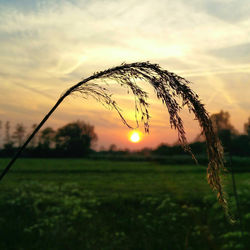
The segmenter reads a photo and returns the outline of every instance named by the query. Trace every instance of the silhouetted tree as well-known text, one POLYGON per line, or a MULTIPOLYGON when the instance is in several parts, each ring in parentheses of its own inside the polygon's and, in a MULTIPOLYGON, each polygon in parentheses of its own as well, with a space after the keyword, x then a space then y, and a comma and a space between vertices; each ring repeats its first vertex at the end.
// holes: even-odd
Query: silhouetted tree
POLYGON ((19 123, 18 123, 15 128, 15 132, 14 130, 12 137, 13 138, 15 143, 16 143, 18 147, 21 147, 24 141, 25 132, 26 130, 23 124, 19 123))
POLYGON ((39 145, 43 148, 49 149, 52 145, 53 141, 54 143, 55 135, 56 133, 54 129, 50 127, 48 127, 44 129, 40 132, 39 145))
POLYGON ((244 125, 244 132, 248 135, 240 135, 230 122, 230 115, 228 112, 220 111, 220 113, 214 114, 210 117, 213 123, 214 129, 217 133, 224 147, 225 151, 230 151, 231 154, 241 156, 249 156, 250 154, 250 117, 248 120, 244 125))
POLYGON ((1 140, 2 134, 2 121, 0 120, 0 148, 2 146, 1 143, 2 144, 1 140))
POLYGON ((166 144, 162 144, 158 146, 153 152, 154 154, 161 155, 169 155, 170 153, 170 146, 166 144))
POLYGON ((220 139, 224 147, 225 151, 227 151, 231 150, 231 144, 233 137, 237 135, 238 133, 236 129, 234 127, 230 122, 230 116, 229 112, 221 110, 219 113, 212 114, 211 117, 212 124, 214 128, 215 133, 216 132, 220 139))
POLYGON ((215 132, 218 132, 222 130, 230 130, 231 132, 231 134, 236 134, 238 133, 236 129, 234 127, 230 122, 230 116, 229 112, 221 110, 219 113, 216 113, 211 115, 211 119, 215 132))
POLYGON ((196 141, 198 142, 191 143, 190 146, 192 150, 195 154, 205 154, 206 152, 206 146, 205 142, 204 142, 196 141))
MULTIPOLYGON (((34 149, 37 145, 37 136, 34 136, 30 142, 30 146, 29 147, 34 149)), ((32 132, 37 126, 37 124, 32 124, 31 128, 32 132)))
POLYGON ((111 152, 119 150, 118 149, 116 145, 115 144, 111 144, 109 148, 110 153, 111 152))
POLYGON ((10 123, 8 120, 5 124, 5 139, 4 137, 5 144, 10 144, 11 143, 10 128, 10 123))
POLYGON ((250 117, 249 117, 247 122, 244 125, 244 132, 247 133, 242 135, 236 136, 234 138, 232 144, 232 150, 233 154, 241 156, 250 156, 250 117))
POLYGON ((11 141, 10 130, 10 122, 8 121, 6 122, 5 123, 5 132, 3 148, 3 155, 8 157, 12 155, 13 155, 14 151, 15 151, 14 146, 14 144, 12 140, 11 141))
POLYGON ((250 156, 250 137, 247 135, 239 135, 234 137, 231 143, 231 152, 233 155, 244 156, 250 156))
POLYGON ((250 118, 249 116, 248 120, 244 125, 244 131, 250 138, 250 118))
POLYGON ((56 149, 61 153, 66 156, 75 157, 80 157, 85 155, 89 153, 90 149, 93 144, 97 139, 97 135, 94 131, 94 126, 93 126, 82 121, 76 121, 76 122, 68 124, 58 129, 58 130, 55 137, 56 145, 56 149))
POLYGON ((151 155, 152 151, 152 150, 153 149, 149 148, 146 147, 142 149, 139 153, 143 155, 145 157, 149 157, 151 155))

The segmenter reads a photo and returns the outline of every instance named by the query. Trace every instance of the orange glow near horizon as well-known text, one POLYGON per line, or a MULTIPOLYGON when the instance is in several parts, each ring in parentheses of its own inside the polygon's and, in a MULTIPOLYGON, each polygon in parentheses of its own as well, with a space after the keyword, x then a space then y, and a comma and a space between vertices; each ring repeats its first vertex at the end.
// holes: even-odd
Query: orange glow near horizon
MULTIPOLYGON (((58 5, 51 1, 22 1, 1 1, 3 6, 0 10, 1 21, 0 28, 0 82, 0 124, 0 147, 4 143, 5 123, 9 120, 13 132, 17 123, 22 123, 26 128, 27 134, 31 133, 31 126, 40 122, 42 118, 52 107, 65 90, 93 74, 119 65, 123 62, 131 63, 147 61, 158 64, 164 69, 183 77, 192 83, 190 87, 196 93, 210 115, 224 111, 230 112, 230 123, 241 133, 250 115, 250 63, 248 59, 250 45, 250 17, 243 4, 239 5, 237 1, 230 1, 226 12, 222 9, 221 1, 215 0, 212 5, 196 3, 199 1, 171 1, 166 7, 166 1, 155 1, 149 0, 142 3, 135 0, 135 8, 127 8, 127 1, 59 1, 58 5), (226 15, 237 9, 241 15, 226 15), (197 20, 202 20, 202 25, 197 25, 197 20), (98 10, 97 15, 92 14, 93 10, 98 10), (190 11, 195 13, 187 19, 190 11)), ((130 129, 125 126, 116 111, 104 103, 100 103, 90 95, 82 96, 80 92, 74 92, 74 96, 68 96, 42 128, 51 127, 56 130, 69 123, 80 120, 93 126, 98 137, 97 143, 92 144, 94 148, 109 148, 112 143, 120 149, 138 150, 142 148, 154 148, 163 143, 174 145, 178 140, 178 132, 170 127, 168 108, 158 99, 152 84, 139 78, 134 79, 134 83, 148 94, 150 122, 150 135, 143 132, 143 122, 138 115, 141 128, 137 126, 133 91, 128 90, 125 84, 117 84, 116 79, 103 78, 94 83, 106 88, 127 122, 134 129, 130 129), (139 132, 139 137, 135 135, 130 138, 133 131, 139 132)), ((194 115, 185 109, 180 113, 188 141, 193 142, 202 131, 194 115)), ((176 98, 181 106, 183 100, 176 98)))
POLYGON ((131 131, 133 132, 130 132, 129 136, 129 140, 133 143, 137 143, 141 141, 142 137, 140 132, 136 131, 131 131))

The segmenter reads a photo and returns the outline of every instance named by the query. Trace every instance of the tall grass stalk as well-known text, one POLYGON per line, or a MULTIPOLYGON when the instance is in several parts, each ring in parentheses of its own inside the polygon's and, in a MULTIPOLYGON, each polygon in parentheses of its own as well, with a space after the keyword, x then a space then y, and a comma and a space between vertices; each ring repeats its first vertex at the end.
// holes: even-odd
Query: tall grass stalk
POLYGON ((189 111, 194 114, 200 125, 202 132, 205 136, 207 145, 207 150, 209 161, 207 169, 207 180, 212 189, 216 190, 218 199, 227 213, 228 209, 227 202, 223 191, 221 179, 221 173, 225 170, 223 162, 223 149, 220 142, 213 129, 208 113, 201 102, 198 96, 189 86, 189 81, 173 73, 163 69, 159 65, 146 62, 138 62, 129 64, 123 63, 122 65, 98 72, 74 85, 63 94, 49 112, 43 119, 3 171, 0 177, 1 180, 24 149, 34 136, 66 97, 75 93, 79 93, 84 97, 91 96, 102 103, 116 110, 124 123, 130 128, 132 128, 127 122, 123 116, 118 104, 112 99, 112 96, 107 89, 93 82, 97 79, 106 80, 113 80, 122 86, 131 90, 135 98, 135 107, 136 117, 141 117, 146 132, 149 132, 149 122, 150 116, 148 110, 149 104, 147 100, 148 94, 140 87, 135 83, 139 80, 149 82, 153 87, 157 96, 167 108, 170 115, 170 121, 171 127, 177 130, 179 140, 185 151, 190 152, 194 159, 195 159, 188 145, 182 119, 180 116, 180 112, 183 107, 187 106, 189 111), (182 103, 178 101, 181 97, 182 103))

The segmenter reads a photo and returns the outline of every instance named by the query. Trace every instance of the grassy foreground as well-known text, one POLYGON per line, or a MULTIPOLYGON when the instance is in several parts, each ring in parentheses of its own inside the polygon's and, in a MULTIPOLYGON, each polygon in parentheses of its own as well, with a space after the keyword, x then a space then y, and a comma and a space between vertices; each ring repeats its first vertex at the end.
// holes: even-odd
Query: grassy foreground
MULTIPOLYGON (((0 184, 0 249, 129 249, 223 249, 247 249, 246 245, 250 245, 249 237, 250 227, 250 173, 242 172, 236 174, 236 180, 238 189, 243 221, 244 233, 242 237, 237 223, 233 225, 229 224, 216 200, 216 196, 210 189, 206 181, 206 167, 191 165, 161 165, 156 163, 142 162, 123 162, 99 161, 76 159, 20 159, 0 184)), ((236 214, 234 199, 232 197, 232 189, 230 175, 224 182, 230 199, 231 211, 236 214)), ((8 159, 0 159, 0 168, 6 165, 8 159)))

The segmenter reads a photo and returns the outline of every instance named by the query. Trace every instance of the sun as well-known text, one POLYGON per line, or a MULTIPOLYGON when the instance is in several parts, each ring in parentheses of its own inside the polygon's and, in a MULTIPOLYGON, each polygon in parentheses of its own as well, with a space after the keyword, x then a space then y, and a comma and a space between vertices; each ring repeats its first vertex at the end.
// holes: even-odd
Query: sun
POLYGON ((133 143, 137 143, 141 141, 141 133, 137 131, 132 131, 129 136, 129 140, 133 143))

